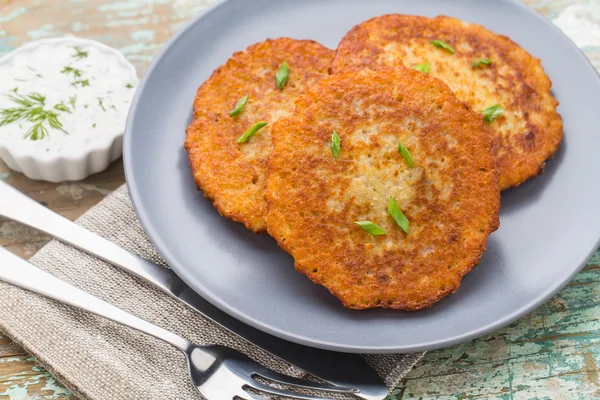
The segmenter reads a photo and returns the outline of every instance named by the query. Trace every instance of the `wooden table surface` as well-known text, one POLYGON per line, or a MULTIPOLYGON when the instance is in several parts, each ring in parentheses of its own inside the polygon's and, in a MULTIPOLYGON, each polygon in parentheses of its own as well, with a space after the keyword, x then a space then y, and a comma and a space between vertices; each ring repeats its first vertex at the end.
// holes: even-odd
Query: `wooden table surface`
MULTIPOLYGON (((505 328, 478 340, 441 350, 429 352, 398 387, 392 397, 399 399, 600 399, 600 305, 600 253, 596 253, 585 270, 549 302, 538 310, 505 328)), ((113 0, 108 2, 99 0, 0 0, 0 56, 30 40, 72 33, 84 37, 99 40, 119 49, 133 62, 141 76, 163 42, 179 29, 181 24, 210 4, 213 0, 113 0)), ((117 161, 106 171, 79 182, 56 184, 28 180, 21 174, 12 172, 0 161, 0 178, 37 200, 70 219, 74 219, 125 182, 121 161, 117 161)), ((73 397, 22 349, 0 333, 0 399, 20 400, 27 399, 64 399, 73 397)), ((526 0, 530 5, 552 20, 584 50, 596 67, 600 69, 600 0, 526 0)), ((21 256, 30 257, 50 239, 46 236, 0 218, 0 244, 21 256)))

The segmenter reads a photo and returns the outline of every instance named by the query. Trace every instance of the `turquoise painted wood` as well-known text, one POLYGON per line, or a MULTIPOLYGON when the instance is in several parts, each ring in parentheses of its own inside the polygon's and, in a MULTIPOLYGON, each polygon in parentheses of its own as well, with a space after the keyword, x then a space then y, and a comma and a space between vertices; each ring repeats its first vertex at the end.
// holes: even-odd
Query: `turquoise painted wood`
MULTIPOLYGON (((435 400, 466 399, 575 399, 600 399, 599 363, 600 356, 600 251, 568 286, 541 308, 509 326, 485 337, 453 347, 428 353, 396 389, 389 400, 412 399, 435 400)), ((27 0, 0 0, 0 56, 29 40, 71 33, 99 40, 119 49, 133 62, 141 75, 162 43, 178 30, 182 23, 210 4, 213 0, 111 0, 57 0, 53 1, 27 0)), ((59 385, 51 375, 4 337, 0 336, 0 399, 20 400, 27 399, 65 399, 71 397, 70 392, 59 385)), ((600 0, 525 0, 528 4, 549 18, 583 49, 596 68, 600 68, 600 0)), ((12 183, 22 180, 0 165, 0 178, 12 183)), ((73 184, 72 190, 85 192, 89 185, 73 184)), ((0 239, 12 233, 4 232, 0 225, 0 239)))

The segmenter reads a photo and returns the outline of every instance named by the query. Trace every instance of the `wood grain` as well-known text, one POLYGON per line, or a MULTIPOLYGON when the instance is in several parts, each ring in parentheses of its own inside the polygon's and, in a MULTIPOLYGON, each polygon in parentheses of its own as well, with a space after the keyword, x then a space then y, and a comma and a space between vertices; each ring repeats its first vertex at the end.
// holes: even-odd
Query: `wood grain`
MULTIPOLYGON (((390 399, 428 399, 600 399, 599 364, 600 358, 600 256, 598 252, 586 268, 562 291, 543 307, 509 326, 485 337, 453 347, 428 353, 399 386, 390 399)), ((68 0, 0 0, 0 56, 33 39, 70 34, 99 40, 119 49, 136 65, 140 76, 163 43, 187 20, 210 4, 214 0, 68 0)), ((91 177, 82 182, 55 184, 28 180, 23 175, 12 172, 0 161, 0 178, 55 211, 70 219, 76 218, 124 182, 122 163, 118 160, 106 171, 91 177)), ((0 400, 48 399, 59 400, 73 397, 18 346, 0 334, 0 400)), ((531 6, 554 21, 582 47, 596 68, 600 68, 600 43, 595 44, 594 38, 600 38, 600 0, 524 0, 531 6)), ((27 259, 50 239, 46 236, 0 218, 0 244, 27 259)))

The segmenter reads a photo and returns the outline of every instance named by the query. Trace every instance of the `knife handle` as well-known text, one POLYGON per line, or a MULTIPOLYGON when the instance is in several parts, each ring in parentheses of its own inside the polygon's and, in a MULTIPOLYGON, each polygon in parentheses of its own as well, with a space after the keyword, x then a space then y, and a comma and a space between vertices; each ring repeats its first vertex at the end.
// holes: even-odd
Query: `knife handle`
POLYGON ((0 181, 0 215, 48 234, 85 252, 93 255, 113 265, 126 270, 156 286, 163 291, 174 296, 186 287, 185 283, 170 270, 157 265, 136 255, 93 233, 52 211, 5 183, 0 181))

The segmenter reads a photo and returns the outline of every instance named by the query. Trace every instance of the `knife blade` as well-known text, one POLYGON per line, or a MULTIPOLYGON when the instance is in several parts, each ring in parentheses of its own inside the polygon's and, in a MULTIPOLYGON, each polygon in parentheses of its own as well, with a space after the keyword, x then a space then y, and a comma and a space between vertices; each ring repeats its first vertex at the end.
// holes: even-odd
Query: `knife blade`
POLYGON ((191 289, 172 270, 162 267, 132 253, 82 227, 50 210, 4 182, 0 182, 0 215, 43 232, 132 274, 140 278, 193 309, 205 317, 243 339, 259 347, 277 357, 317 377, 333 384, 356 387, 359 391, 356 396, 369 400, 378 400, 387 397, 388 390, 382 380, 360 355, 328 351, 298 344, 270 335, 240 321, 214 306, 191 289))

